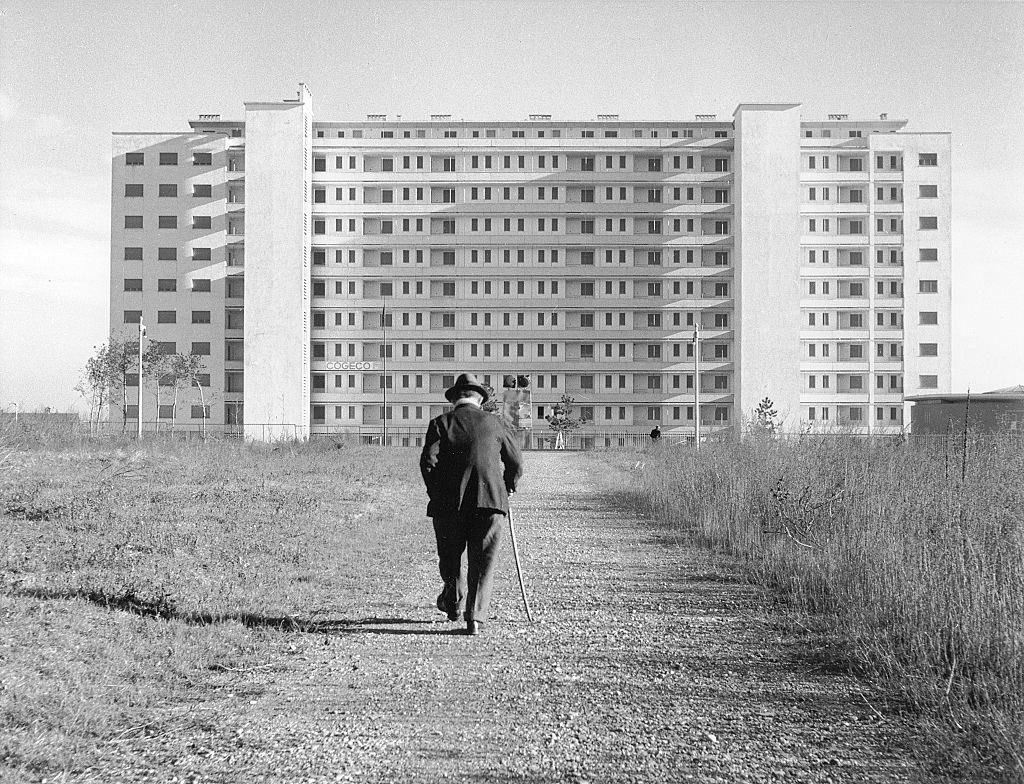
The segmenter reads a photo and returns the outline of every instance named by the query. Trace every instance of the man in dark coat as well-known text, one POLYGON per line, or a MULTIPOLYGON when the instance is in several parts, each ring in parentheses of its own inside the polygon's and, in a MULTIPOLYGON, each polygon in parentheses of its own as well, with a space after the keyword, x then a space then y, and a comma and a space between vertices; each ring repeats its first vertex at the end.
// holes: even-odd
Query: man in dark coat
POLYGON ((427 513, 432 518, 437 542, 440 576, 445 584, 436 605, 454 621, 464 614, 468 634, 478 634, 487 618, 500 538, 509 509, 508 496, 514 492, 522 471, 522 456, 511 431, 498 416, 483 411, 480 406, 488 400, 488 391, 473 374, 462 374, 444 396, 455 405, 453 411, 434 418, 429 424, 420 461, 421 471, 429 498, 427 513), (462 553, 468 551, 468 572, 462 570, 462 553))

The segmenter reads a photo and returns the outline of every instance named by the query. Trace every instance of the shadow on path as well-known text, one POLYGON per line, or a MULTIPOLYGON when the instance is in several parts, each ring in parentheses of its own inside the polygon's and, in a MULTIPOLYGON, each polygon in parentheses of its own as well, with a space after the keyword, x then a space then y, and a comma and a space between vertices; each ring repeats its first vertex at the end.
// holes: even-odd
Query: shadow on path
POLYGON ((67 600, 82 599, 106 609, 127 612, 143 617, 177 621, 198 626, 235 622, 250 628, 314 634, 351 633, 444 635, 465 633, 463 629, 389 628, 397 626, 434 626, 434 621, 424 619, 367 617, 352 619, 346 618, 323 620, 300 616, 273 616, 255 613, 231 613, 217 614, 180 611, 167 598, 153 599, 138 596, 132 592, 114 595, 99 591, 58 590, 47 588, 25 588, 12 592, 16 595, 45 600, 67 600))

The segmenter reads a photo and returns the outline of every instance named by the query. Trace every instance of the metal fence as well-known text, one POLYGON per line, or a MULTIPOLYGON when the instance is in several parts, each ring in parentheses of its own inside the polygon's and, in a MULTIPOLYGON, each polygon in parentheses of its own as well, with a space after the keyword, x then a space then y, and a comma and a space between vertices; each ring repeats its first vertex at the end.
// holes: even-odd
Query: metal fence
MULTIPOLYGON (((0 436, 7 438, 24 438, 41 443, 56 443, 94 438, 115 439, 133 439, 137 437, 137 421, 90 422, 73 417, 0 417, 0 436)), ((229 424, 216 423, 174 423, 163 421, 143 421, 143 440, 164 439, 248 439, 263 442, 303 440, 303 427, 296 424, 264 423, 229 424)), ((546 429, 517 431, 520 447, 529 450, 559 450, 574 451, 612 449, 643 449, 653 444, 648 432, 603 431, 586 428, 561 435, 546 429)), ((329 440, 339 444, 399 447, 422 447, 426 427, 388 427, 386 431, 380 426, 330 426, 315 424, 310 427, 310 440, 329 440)), ((912 434, 908 432, 869 433, 837 429, 821 431, 777 434, 771 438, 785 441, 845 438, 884 443, 909 441, 935 443, 962 437, 962 430, 948 434, 912 434)), ((693 434, 662 433, 660 445, 693 445, 693 434)), ((734 439, 735 431, 728 429, 702 434, 702 443, 734 439)), ((972 438, 997 437, 971 431, 972 438)), ((1024 434, 1014 432, 1003 435, 1015 436, 1024 443, 1024 434)))

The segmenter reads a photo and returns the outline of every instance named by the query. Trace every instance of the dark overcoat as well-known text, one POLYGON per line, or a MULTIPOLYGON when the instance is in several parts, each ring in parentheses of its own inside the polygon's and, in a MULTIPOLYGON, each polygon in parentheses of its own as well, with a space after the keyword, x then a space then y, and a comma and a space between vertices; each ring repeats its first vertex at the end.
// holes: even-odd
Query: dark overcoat
POLYGON ((441 517, 481 510, 493 510, 508 514, 508 491, 514 491, 522 472, 522 456, 512 432, 497 415, 484 412, 476 406, 464 404, 433 419, 429 424, 421 456, 420 467, 429 498, 427 516, 441 517))

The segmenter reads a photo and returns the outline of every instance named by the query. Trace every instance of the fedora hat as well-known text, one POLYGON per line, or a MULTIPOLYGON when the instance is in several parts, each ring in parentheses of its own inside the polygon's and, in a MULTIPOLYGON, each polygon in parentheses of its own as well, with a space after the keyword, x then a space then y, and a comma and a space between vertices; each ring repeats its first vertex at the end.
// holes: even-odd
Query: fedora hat
POLYGON ((445 395, 446 399, 450 402, 454 402, 458 393, 463 390, 471 390, 481 394, 484 403, 489 399, 489 394, 486 388, 480 382, 475 374, 467 374, 465 373, 458 376, 453 386, 446 390, 445 395))

